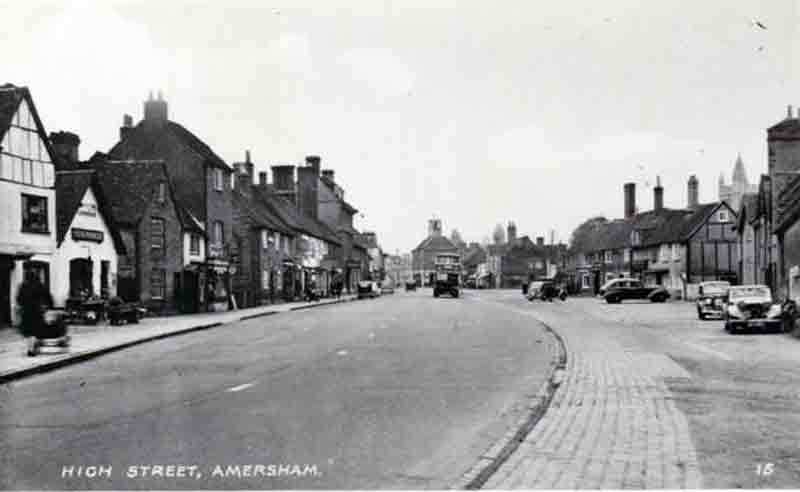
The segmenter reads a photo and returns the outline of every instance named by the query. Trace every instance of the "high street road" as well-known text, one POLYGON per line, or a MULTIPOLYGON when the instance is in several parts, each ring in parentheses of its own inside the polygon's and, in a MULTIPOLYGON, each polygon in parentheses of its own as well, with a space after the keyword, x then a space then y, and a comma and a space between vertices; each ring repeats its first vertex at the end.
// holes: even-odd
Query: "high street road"
POLYGON ((563 337, 568 363, 550 404, 533 429, 484 484, 485 488, 788 488, 800 483, 800 457, 796 449, 800 434, 800 341, 787 334, 726 334, 720 321, 698 321, 692 303, 627 302, 613 306, 592 298, 571 298, 564 302, 528 302, 516 291, 466 291, 461 299, 432 298, 430 289, 241 322, 143 345, 2 386, 0 414, 0 488, 188 489, 351 488, 446 488, 461 483, 465 472, 481 464, 489 448, 513 434, 551 370, 558 345, 544 324, 563 337), (113 468, 94 477, 84 476, 91 465, 113 468))
POLYGON ((475 301, 474 297, 433 299, 428 290, 256 319, 143 345, 6 385, 1 392, 0 488, 174 489, 448 487, 518 419, 517 402, 543 384, 556 342, 537 322, 503 307, 475 301))

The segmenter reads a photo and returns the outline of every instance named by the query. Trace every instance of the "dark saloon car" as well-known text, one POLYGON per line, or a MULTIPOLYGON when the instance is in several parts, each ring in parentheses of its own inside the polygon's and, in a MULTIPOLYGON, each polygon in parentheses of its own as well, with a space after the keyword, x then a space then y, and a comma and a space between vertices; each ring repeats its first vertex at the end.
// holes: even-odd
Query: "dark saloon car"
POLYGON ((620 279, 608 287, 603 296, 606 302, 610 304, 615 303, 619 303, 624 300, 637 299, 648 299, 652 302, 665 302, 670 296, 669 292, 661 286, 646 287, 639 279, 628 278, 623 280, 620 279))
POLYGON ((710 281, 699 284, 698 298, 696 303, 698 316, 699 320, 705 320, 708 316, 723 317, 724 313, 724 308, 730 287, 730 283, 726 281, 710 281))
POLYGON ((416 281, 406 281, 405 284, 405 290, 408 291, 415 291, 417 286, 416 281))

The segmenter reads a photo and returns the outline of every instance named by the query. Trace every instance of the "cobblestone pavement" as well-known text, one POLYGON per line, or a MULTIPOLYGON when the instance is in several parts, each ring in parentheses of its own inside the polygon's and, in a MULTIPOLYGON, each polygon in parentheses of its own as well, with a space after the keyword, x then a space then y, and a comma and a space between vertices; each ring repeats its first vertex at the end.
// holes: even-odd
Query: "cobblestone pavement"
POLYGON ((484 488, 604 489, 703 488, 703 483, 686 416, 677 407, 665 381, 677 379, 689 379, 691 375, 664 354, 643 351, 618 323, 589 316, 584 312, 552 305, 525 303, 517 294, 500 302, 543 322, 555 329, 564 339, 568 356, 565 379, 556 392, 548 410, 517 450, 491 478, 484 488))

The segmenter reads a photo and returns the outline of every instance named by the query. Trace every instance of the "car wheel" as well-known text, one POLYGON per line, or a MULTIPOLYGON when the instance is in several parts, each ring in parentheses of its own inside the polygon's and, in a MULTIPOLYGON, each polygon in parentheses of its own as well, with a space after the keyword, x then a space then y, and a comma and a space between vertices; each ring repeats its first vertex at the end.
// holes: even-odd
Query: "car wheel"
POLYGON ((438 291, 434 291, 433 296, 435 297, 433 298, 437 298, 439 297, 439 293, 438 291))
POLYGON ((698 309, 698 318, 701 320, 706 320, 706 315, 704 314, 698 309))
POLYGON ((619 299, 613 296, 610 296, 605 299, 608 304, 612 304, 619 303, 620 301, 619 299))

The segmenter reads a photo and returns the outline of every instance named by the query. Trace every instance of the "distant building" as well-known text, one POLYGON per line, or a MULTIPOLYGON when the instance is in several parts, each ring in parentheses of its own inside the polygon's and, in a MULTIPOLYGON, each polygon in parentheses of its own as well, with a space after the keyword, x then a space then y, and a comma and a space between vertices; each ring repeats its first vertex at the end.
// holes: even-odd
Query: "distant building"
POLYGON ((726 184, 724 175, 720 174, 718 185, 718 201, 725 201, 734 210, 739 210, 744 195, 748 193, 758 193, 758 185, 749 183, 741 156, 742 155, 738 155, 734 165, 732 176, 732 183, 726 184))
POLYGON ((459 253, 459 248, 448 238, 442 235, 442 224, 440 219, 433 218, 428 221, 428 235, 412 252, 412 272, 414 280, 420 285, 431 285, 433 281, 435 258, 438 253, 459 253))

